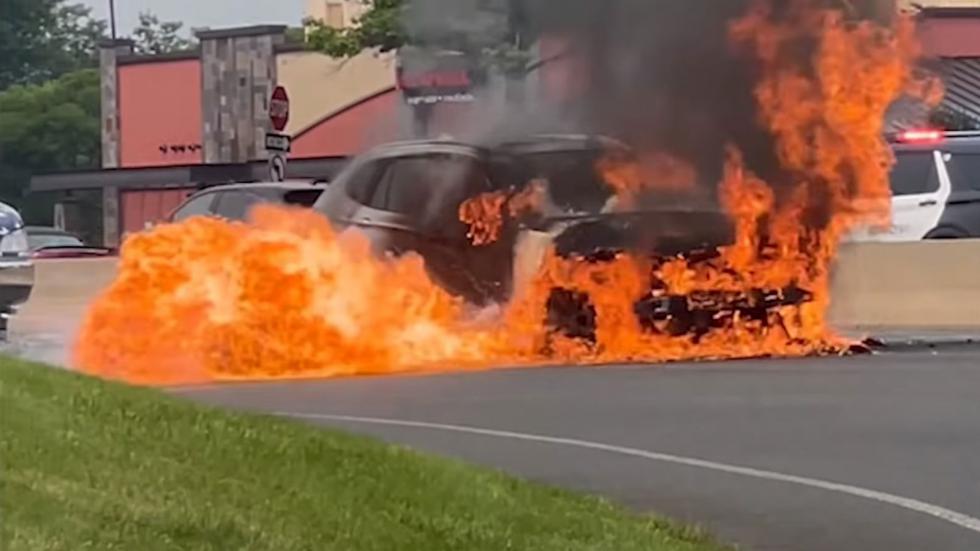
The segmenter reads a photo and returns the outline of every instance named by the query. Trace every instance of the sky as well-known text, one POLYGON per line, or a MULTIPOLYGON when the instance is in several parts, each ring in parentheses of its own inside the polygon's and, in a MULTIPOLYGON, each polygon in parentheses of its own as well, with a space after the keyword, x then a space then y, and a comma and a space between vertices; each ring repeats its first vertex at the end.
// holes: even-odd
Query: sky
MULTIPOLYGON (((120 35, 128 35, 137 24, 138 16, 141 11, 151 11, 164 21, 183 21, 188 32, 193 28, 204 27, 219 28, 258 24, 285 24, 298 25, 302 19, 306 0, 115 0, 118 27, 120 35)), ((78 2, 93 8, 95 16, 108 20, 109 8, 109 0, 69 0, 69 3, 78 2)))

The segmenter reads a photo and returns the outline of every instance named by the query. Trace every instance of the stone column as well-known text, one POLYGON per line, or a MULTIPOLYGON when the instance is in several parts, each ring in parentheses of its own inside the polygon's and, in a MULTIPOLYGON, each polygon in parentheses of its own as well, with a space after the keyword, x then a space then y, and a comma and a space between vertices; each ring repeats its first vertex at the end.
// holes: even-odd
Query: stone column
MULTIPOLYGON (((134 43, 126 38, 116 40, 108 40, 100 42, 101 102, 102 167, 106 169, 120 167, 120 117, 118 95, 118 58, 133 54, 134 43)), ((102 211, 103 217, 103 242, 105 246, 114 247, 119 245, 120 235, 119 189, 115 186, 104 186, 103 191, 102 211)))
POLYGON ((120 136, 118 92, 118 61, 119 57, 133 54, 133 41, 120 39, 118 40, 106 40, 100 43, 101 97, 102 129, 102 168, 118 168, 120 163, 120 136))
POLYGON ((205 163, 241 163, 266 158, 264 147, 265 133, 271 129, 268 119, 268 102, 278 79, 276 48, 285 42, 286 26, 259 26, 230 29, 201 31, 197 35, 201 43, 202 61, 203 142, 205 163))

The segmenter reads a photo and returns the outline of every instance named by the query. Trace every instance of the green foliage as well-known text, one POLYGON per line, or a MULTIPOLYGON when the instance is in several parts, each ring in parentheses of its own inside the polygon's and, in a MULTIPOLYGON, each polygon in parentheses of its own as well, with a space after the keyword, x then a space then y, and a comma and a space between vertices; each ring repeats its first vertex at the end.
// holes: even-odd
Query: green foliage
POLYGON ((79 4, 66 4, 64 0, 1 0, 0 5, 0 91, 16 84, 29 84, 38 83, 81 68, 94 67, 97 63, 97 42, 105 35, 106 22, 92 18, 91 9, 79 4))
POLYGON ((33 81, 43 77, 40 67, 47 52, 46 42, 48 33, 54 26, 54 6, 57 0, 4 0, 0 5, 0 91, 13 84, 33 81))
POLYGON ((183 23, 174 21, 162 22, 155 14, 144 12, 139 14, 139 24, 134 30, 132 37, 135 43, 135 49, 137 53, 147 55, 156 55, 191 49, 195 42, 182 36, 183 23))
POLYGON ((406 43, 406 35, 400 21, 401 8, 404 0, 375 0, 370 8, 353 27, 342 29, 335 29, 326 25, 321 21, 311 19, 304 22, 306 27, 308 44, 314 49, 321 51, 331 56, 341 58, 354 56, 366 49, 378 49, 384 52, 399 48, 406 43))
POLYGON ((53 34, 50 38, 57 53, 57 57, 61 59, 61 67, 55 67, 52 76, 58 76, 65 73, 98 66, 98 43, 106 37, 108 25, 106 21, 94 18, 91 9, 81 4, 62 4, 57 7, 55 14, 56 24, 53 34))
POLYGON ((100 123, 100 84, 98 70, 86 69, 64 75, 52 81, 35 85, 16 85, 0 93, 0 199, 21 206, 31 173, 46 171, 94 168, 99 166, 101 142, 100 123))
POLYGON ((375 0, 370 8, 351 28, 334 29, 317 20, 306 20, 307 42, 311 48, 339 58, 351 57, 367 49, 377 49, 384 52, 400 48, 408 45, 463 52, 473 58, 482 69, 496 69, 507 74, 522 73, 531 56, 515 37, 517 29, 513 29, 515 16, 509 4, 500 1, 479 3, 487 16, 500 16, 501 25, 492 32, 475 33, 438 22, 431 21, 431 15, 424 17, 412 12, 417 7, 408 0, 375 0), (412 30, 406 29, 403 21, 407 18, 425 22, 412 30))

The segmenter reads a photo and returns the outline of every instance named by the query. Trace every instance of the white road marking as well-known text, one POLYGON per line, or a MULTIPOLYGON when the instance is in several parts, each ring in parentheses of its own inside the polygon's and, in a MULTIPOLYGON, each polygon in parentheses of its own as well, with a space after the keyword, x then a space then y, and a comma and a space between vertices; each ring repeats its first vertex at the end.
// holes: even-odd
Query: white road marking
POLYGON ((327 421, 436 430, 589 449, 743 476, 804 486, 848 495, 891 505, 939 519, 980 534, 980 519, 936 505, 913 499, 850 485, 752 468, 732 465, 722 463, 576 439, 555 437, 515 432, 445 424, 353 416, 279 412, 277 416, 303 420, 327 421))

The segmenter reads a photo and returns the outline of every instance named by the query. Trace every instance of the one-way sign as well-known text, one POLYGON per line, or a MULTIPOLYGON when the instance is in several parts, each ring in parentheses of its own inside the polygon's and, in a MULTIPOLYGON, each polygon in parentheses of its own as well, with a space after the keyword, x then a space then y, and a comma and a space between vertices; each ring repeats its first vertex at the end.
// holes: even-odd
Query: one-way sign
POLYGON ((283 155, 276 153, 269 159, 269 173, 271 181, 276 182, 281 182, 285 181, 286 175, 286 167, 287 163, 286 159, 283 155))
POLYGON ((291 151, 291 137, 288 135, 270 132, 265 135, 265 147, 267 151, 274 152, 287 153, 291 151))

